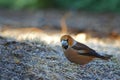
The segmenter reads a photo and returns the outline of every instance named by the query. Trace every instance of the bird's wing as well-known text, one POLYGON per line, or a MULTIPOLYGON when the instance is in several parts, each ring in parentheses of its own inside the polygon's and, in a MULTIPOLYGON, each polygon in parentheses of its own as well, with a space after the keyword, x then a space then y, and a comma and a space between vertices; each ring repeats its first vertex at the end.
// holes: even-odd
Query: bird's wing
POLYGON ((73 49, 77 51, 79 55, 91 56, 100 58, 105 57, 99 54, 94 50, 85 45, 81 43, 78 43, 77 41, 76 45, 72 46, 73 49))
POLYGON ((73 46, 72 47, 73 49, 81 51, 83 51, 81 50, 85 51, 86 53, 92 51, 95 51, 93 50, 87 46, 81 43, 78 43, 78 42, 73 46))

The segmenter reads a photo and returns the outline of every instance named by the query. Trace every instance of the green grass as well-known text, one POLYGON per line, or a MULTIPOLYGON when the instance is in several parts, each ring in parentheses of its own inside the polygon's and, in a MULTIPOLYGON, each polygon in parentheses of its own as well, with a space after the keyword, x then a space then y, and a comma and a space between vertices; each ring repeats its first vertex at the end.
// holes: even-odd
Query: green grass
POLYGON ((104 12, 120 12, 120 1, 118 0, 50 0, 52 1, 46 0, 0 0, 0 8, 1 8, 5 9, 4 8, 16 10, 27 9, 41 9, 52 8, 61 9, 70 10, 68 9, 72 10, 70 9, 75 10, 84 10, 89 11, 104 12))

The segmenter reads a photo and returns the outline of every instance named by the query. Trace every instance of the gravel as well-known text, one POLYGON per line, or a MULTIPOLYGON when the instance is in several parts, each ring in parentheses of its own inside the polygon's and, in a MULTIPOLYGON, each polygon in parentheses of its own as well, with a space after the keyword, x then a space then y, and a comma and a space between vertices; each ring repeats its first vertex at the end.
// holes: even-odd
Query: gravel
MULTIPOLYGON (((38 42, 34 41, 20 41, 12 40, 8 38, 0 37, 0 80, 120 80, 120 69, 119 58, 118 60, 117 56, 113 55, 113 58, 107 61, 96 59, 91 62, 85 66, 78 65, 70 62, 66 59, 63 53, 60 45, 51 45, 41 41, 38 42)), ((120 52, 120 47, 116 46, 111 46, 111 45, 106 43, 106 45, 97 44, 93 44, 93 42, 88 41, 88 43, 87 44, 98 51, 98 52, 102 53, 104 52, 108 54, 116 54, 120 52)))

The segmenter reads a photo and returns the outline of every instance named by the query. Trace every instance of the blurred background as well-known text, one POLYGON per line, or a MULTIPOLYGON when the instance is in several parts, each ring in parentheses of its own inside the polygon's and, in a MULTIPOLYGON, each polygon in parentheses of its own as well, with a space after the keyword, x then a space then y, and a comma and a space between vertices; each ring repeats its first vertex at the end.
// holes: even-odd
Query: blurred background
POLYGON ((120 32, 120 27, 119 29, 120 22, 119 24, 120 18, 120 1, 118 0, 98 0, 100 1, 94 0, 50 0, 52 1, 46 0, 4 0, 0 0, 0 28, 2 32, 4 32, 10 28, 12 27, 17 28, 26 28, 27 26, 27 30, 25 32, 30 28, 32 27, 33 28, 29 30, 32 31, 34 31, 38 29, 44 30, 51 33, 57 32, 68 33, 76 34, 80 33, 84 33, 89 34, 93 37, 97 37, 104 38, 109 37, 113 39, 118 38, 119 38, 120 32))
POLYGON ((0 0, 0 80, 120 80, 120 0, 0 0), (113 55, 111 59, 107 61, 101 60, 94 60, 87 64, 83 66, 72 63, 68 61, 63 52, 60 42, 60 37, 64 34, 68 34, 72 36, 76 40, 88 46, 93 49, 100 54, 104 54, 113 55))
POLYGON ((46 0, 25 0, 27 1, 23 0, 9 0, 11 1, 5 0, 0 0, 0 5, 1 9, 10 9, 17 10, 28 9, 32 10, 33 9, 47 9, 52 8, 57 9, 72 10, 84 10, 88 11, 101 12, 120 12, 120 1, 118 0, 108 0, 110 1, 106 0, 99 0, 101 1, 93 0, 65 0, 67 1, 61 0, 50 0, 52 1, 46 0))

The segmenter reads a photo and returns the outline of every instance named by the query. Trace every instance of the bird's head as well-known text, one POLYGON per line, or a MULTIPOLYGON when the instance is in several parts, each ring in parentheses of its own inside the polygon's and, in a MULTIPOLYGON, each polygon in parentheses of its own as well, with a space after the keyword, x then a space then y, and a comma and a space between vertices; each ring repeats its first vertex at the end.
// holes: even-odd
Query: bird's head
POLYGON ((69 35, 63 35, 60 40, 63 48, 66 49, 69 47, 73 46, 75 42, 75 40, 69 35))

